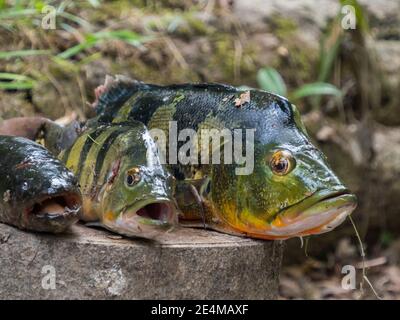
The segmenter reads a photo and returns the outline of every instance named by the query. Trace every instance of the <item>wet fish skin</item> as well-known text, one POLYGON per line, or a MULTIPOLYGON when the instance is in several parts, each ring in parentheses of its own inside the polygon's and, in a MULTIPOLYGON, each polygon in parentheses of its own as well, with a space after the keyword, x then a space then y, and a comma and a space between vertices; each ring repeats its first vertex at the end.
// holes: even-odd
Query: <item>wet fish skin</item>
POLYGON ((104 123, 116 123, 133 120, 141 121, 151 129, 160 129, 167 133, 170 121, 176 121, 178 132, 183 129, 193 129, 199 135, 202 129, 255 129, 254 144, 254 169, 250 175, 236 175, 237 164, 212 165, 208 164, 191 165, 171 164, 167 167, 177 180, 176 198, 182 213, 183 221, 200 222, 200 226, 205 226, 223 232, 263 239, 283 239, 327 232, 339 225, 356 208, 357 200, 329 167, 326 157, 312 144, 296 107, 283 97, 265 91, 254 89, 242 89, 220 84, 183 84, 162 86, 144 83, 118 76, 113 79, 108 77, 106 83, 101 88, 93 105, 97 113, 97 117, 89 121, 89 126, 95 127, 104 123))
POLYGON ((62 232, 79 220, 79 212, 82 202, 77 180, 71 172, 56 158, 50 152, 40 145, 26 138, 9 136, 0 136, 0 222, 12 225, 25 230, 56 233, 62 232))
POLYGON ((82 220, 91 224, 96 223, 114 232, 131 237, 139 237, 153 239, 173 228, 177 222, 177 216, 174 201, 172 197, 171 176, 160 163, 155 144, 144 125, 139 122, 132 121, 128 123, 106 125, 84 131, 71 147, 60 154, 59 157, 76 176, 79 181, 83 196, 82 220))

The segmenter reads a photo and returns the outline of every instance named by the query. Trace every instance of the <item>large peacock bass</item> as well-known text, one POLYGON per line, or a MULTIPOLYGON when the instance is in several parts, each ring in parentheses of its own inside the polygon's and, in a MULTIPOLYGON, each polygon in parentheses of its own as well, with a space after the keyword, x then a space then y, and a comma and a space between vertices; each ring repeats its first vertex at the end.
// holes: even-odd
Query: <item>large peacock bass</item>
POLYGON ((81 220, 102 226, 112 231, 123 235, 153 239, 173 228, 177 222, 177 216, 171 188, 172 177, 161 164, 158 157, 156 146, 144 125, 138 122, 131 122, 127 124, 106 125, 84 131, 69 149, 62 152, 59 157, 75 175, 79 182, 83 199, 83 206, 81 216, 81 220))
POLYGON ((149 127, 159 146, 159 151, 163 156, 170 171, 177 178, 176 199, 182 213, 181 222, 195 222, 213 229, 228 233, 266 239, 283 239, 327 232, 339 225, 356 208, 356 198, 342 183, 329 167, 323 154, 311 143, 296 107, 284 98, 261 90, 242 90, 230 86, 215 84, 189 84, 162 86, 147 84, 121 77, 109 78, 96 91, 97 98, 94 105, 98 116, 88 124, 95 127, 103 123, 118 123, 137 119, 149 127))

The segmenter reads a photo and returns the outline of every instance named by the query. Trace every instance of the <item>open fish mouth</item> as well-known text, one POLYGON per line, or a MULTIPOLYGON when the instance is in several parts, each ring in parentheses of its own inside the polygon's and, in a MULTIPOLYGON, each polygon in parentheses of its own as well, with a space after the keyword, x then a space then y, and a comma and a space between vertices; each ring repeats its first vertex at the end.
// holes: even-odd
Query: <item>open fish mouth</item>
POLYGON ((343 222, 347 216, 353 212, 357 205, 356 197, 347 190, 343 190, 335 192, 323 191, 316 193, 297 204, 290 207, 284 210, 271 222, 270 227, 266 232, 266 236, 278 239, 285 239, 297 236, 304 236, 324 233, 332 230, 343 222))
POLYGON ((110 230, 129 237, 139 237, 143 238, 154 239, 163 234, 172 228, 177 224, 177 219, 176 208, 172 200, 165 198, 161 199, 150 199, 141 201, 132 206, 125 208, 116 220, 108 220, 102 221, 105 227, 110 230))
POLYGON ((52 195, 47 195, 34 202, 34 204, 25 209, 26 217, 29 224, 34 224, 38 229, 38 231, 43 231, 60 232, 79 220, 79 215, 82 203, 81 197, 78 193, 68 192, 52 195))
POLYGON ((146 223, 155 224, 155 225, 172 224, 175 222, 175 212, 173 204, 170 201, 166 200, 165 201, 153 202, 146 204, 144 204, 136 210, 135 214, 142 218, 141 220, 146 223))

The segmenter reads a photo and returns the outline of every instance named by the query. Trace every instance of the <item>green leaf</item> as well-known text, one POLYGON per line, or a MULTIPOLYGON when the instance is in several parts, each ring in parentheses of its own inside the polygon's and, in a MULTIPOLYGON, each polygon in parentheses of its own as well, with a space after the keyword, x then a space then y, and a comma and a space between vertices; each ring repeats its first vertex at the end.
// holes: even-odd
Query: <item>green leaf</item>
POLYGON ((369 29, 368 21, 367 20, 366 15, 363 8, 359 3, 357 0, 340 0, 341 7, 348 5, 354 7, 355 11, 357 28, 360 27, 360 28, 363 32, 367 32, 369 29))
POLYGON ((5 90, 26 90, 34 88, 35 82, 28 82, 30 81, 24 82, 4 82, 0 81, 0 89, 5 90))
POLYGON ((3 19, 18 18, 22 16, 28 16, 32 15, 37 14, 37 10, 33 9, 17 9, 13 8, 11 9, 1 10, 0 13, 0 20, 3 19))
POLYGON ((121 40, 135 46, 139 45, 144 42, 151 38, 149 37, 145 37, 129 30, 127 30, 121 29, 123 30, 108 31, 104 32, 100 32, 93 34, 97 39, 110 39, 121 40))
POLYGON ((63 17, 64 18, 76 23, 81 26, 88 29, 91 27, 90 23, 83 19, 77 16, 64 11, 60 11, 59 13, 58 11, 58 15, 63 17))
POLYGON ((23 81, 29 79, 27 76, 18 74, 10 73, 0 73, 0 79, 12 80, 19 81, 23 81))
POLYGON ((30 56, 37 55, 45 55, 50 53, 50 50, 19 50, 15 51, 0 51, 0 59, 9 59, 13 58, 30 56))
POLYGON ((328 39, 322 40, 320 47, 320 52, 319 71, 318 80, 322 82, 326 81, 329 77, 331 73, 335 60, 338 56, 340 45, 343 39, 340 34, 329 47, 326 47, 328 39))
POLYGON ((34 86, 36 82, 32 79, 24 75, 9 73, 0 73, 0 79, 9 80, 11 81, 0 81, 0 89, 9 90, 23 90, 30 89, 34 86))
POLYGON ((257 76, 257 80, 259 85, 263 90, 271 92, 282 96, 286 96, 287 92, 287 89, 284 81, 279 73, 275 69, 271 68, 263 68, 258 71, 257 76))
POLYGON ((322 82, 314 82, 316 83, 311 83, 303 85, 292 93, 291 98, 294 100, 310 96, 330 95, 337 96, 341 96, 342 92, 335 86, 331 84, 322 82))
POLYGON ((87 40, 66 50, 56 56, 63 59, 67 59, 77 54, 82 51, 93 47, 97 44, 97 40, 95 39, 87 39, 87 40))
POLYGON ((97 44, 101 41, 111 39, 124 41, 134 46, 140 46, 143 42, 148 41, 152 37, 143 36, 131 31, 127 30, 116 30, 114 31, 108 31, 93 33, 88 33, 85 37, 85 41, 66 50, 58 55, 58 57, 63 59, 67 59, 87 49, 91 48, 97 44))

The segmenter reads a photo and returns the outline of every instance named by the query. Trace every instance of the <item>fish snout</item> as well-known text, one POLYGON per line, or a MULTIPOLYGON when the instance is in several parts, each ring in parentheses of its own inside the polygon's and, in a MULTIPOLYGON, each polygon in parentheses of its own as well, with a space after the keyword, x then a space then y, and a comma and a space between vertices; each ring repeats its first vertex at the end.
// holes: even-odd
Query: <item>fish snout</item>
POLYGON ((274 220, 271 224, 271 228, 267 233, 278 238, 284 239, 297 236, 304 236, 324 233, 332 230, 341 224, 355 209, 357 205, 357 199, 355 195, 349 193, 347 189, 339 188, 340 189, 328 191, 326 190, 319 192, 297 204, 285 210, 279 215, 274 220))

